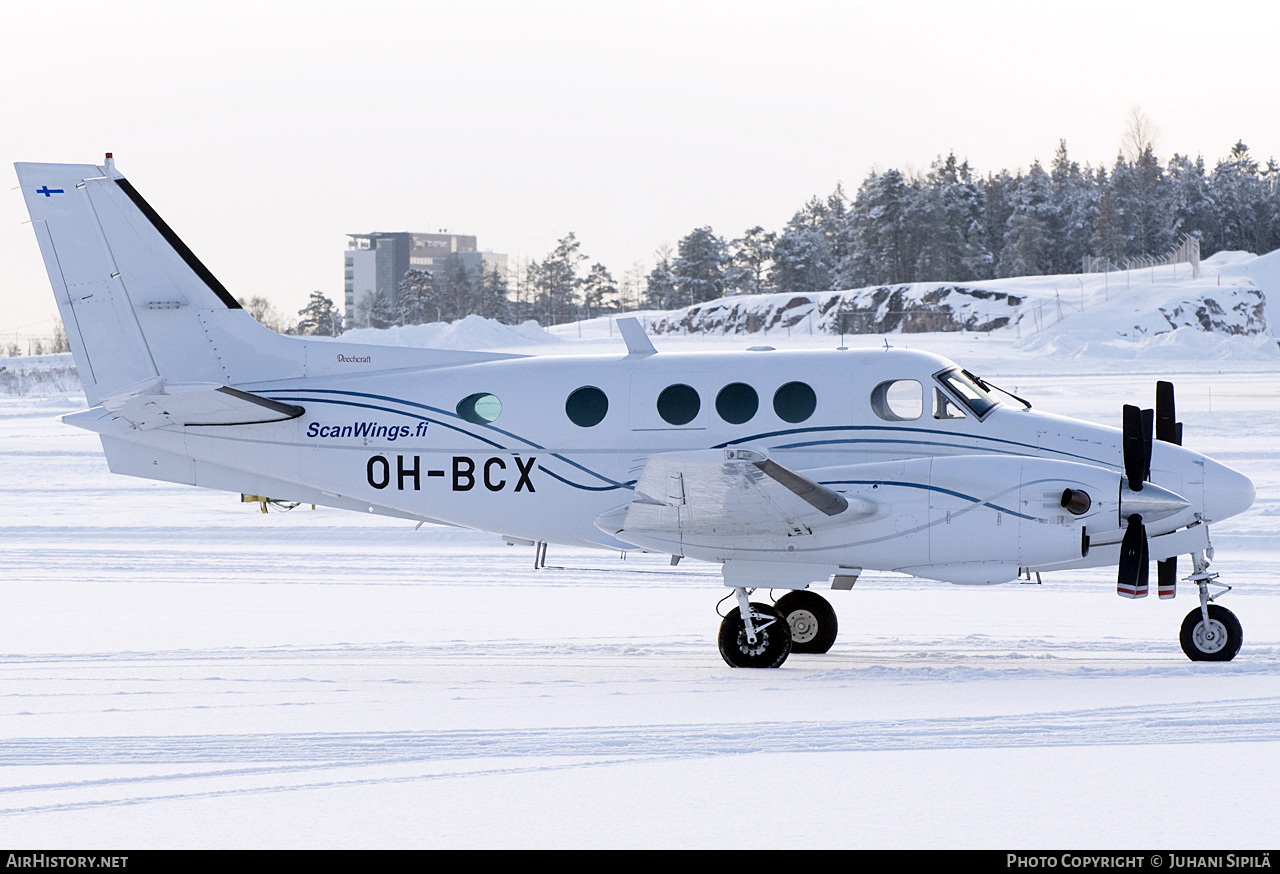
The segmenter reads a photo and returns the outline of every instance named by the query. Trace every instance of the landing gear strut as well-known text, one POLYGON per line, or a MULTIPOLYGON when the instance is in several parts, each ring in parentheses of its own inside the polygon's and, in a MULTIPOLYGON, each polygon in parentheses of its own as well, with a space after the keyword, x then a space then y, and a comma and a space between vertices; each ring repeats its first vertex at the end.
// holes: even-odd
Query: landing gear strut
POLYGON ((749 602, 747 590, 743 588, 734 588, 739 605, 730 611, 722 621, 718 638, 720 652, 725 661, 732 667, 775 668, 781 665, 790 653, 792 646, 791 631, 788 622, 772 607, 764 603, 749 602))

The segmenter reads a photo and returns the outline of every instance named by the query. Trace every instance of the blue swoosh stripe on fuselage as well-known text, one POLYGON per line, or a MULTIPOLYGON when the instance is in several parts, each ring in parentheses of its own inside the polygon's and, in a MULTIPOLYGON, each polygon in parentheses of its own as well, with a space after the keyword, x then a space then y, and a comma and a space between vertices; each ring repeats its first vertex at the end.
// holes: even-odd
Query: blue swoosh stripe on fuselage
MULTIPOLYGON (((318 393, 370 398, 425 410, 456 419, 462 419, 457 413, 423 404, 398 398, 370 393, 339 390, 315 389, 318 393)), ((551 451, 542 445, 492 424, 478 426, 521 442, 540 451, 551 451)), ((621 485, 616 481, 557 453, 551 452, 552 456, 602 481, 616 486, 621 485)), ((296 392, 309 391, 304 389, 282 389, 278 391, 296 392)), ((467 435, 472 432, 442 423, 467 435)))
POLYGON ((601 492, 622 488, 634 490, 635 480, 625 483, 620 483, 606 486, 594 487, 578 484, 566 479, 543 466, 539 464, 538 469, 555 479, 565 484, 581 490, 601 492))
MULTIPOLYGON (((950 437, 954 435, 941 435, 929 429, 871 425, 861 426, 829 426, 789 429, 761 433, 716 444, 713 448, 724 448, 737 444, 780 436, 829 432, 872 431, 899 432, 922 434, 938 438, 943 436, 950 437)), ((1115 466, 1091 457, 1047 447, 1040 447, 1024 442, 980 435, 955 435, 953 439, 970 439, 1002 444, 1032 451, 1033 453, 1048 452, 1081 460, 1096 465, 1115 466)), ((868 442, 935 444, 964 449, 972 448, 981 452, 991 452, 992 450, 953 444, 944 444, 938 439, 931 441, 909 441, 890 438, 882 438, 877 441, 838 440, 816 441, 780 445, 774 448, 785 449, 830 444, 868 442)), ((1027 452, 1015 452, 1011 454, 1027 455, 1027 452)))
MULTIPOLYGON (((400 415, 438 425, 469 436, 502 450, 512 451, 509 447, 474 433, 469 430, 439 419, 377 405, 361 403, 353 401, 291 395, 289 400, 319 403, 368 409, 400 415)), ((633 489, 634 482, 621 483, 609 478, 557 453, 550 452, 553 457, 609 484, 603 487, 593 487, 575 483, 551 472, 540 464, 538 468, 564 483, 583 490, 596 491, 606 491, 619 488, 633 489)), ((333 391, 329 393, 372 398, 419 408, 458 418, 453 414, 425 405, 364 393, 333 391)), ((484 426, 517 440, 530 447, 542 451, 547 451, 541 446, 502 429, 484 426)))
MULTIPOLYGON (((988 506, 999 511, 1030 521, 1036 521, 1037 517, 1021 513, 976 497, 945 488, 919 483, 884 480, 837 480, 821 482, 823 486, 846 485, 872 485, 895 486, 938 492, 956 497, 976 504, 988 506)), ((1028 483, 1019 485, 1033 485, 1046 480, 1041 480, 1034 483, 1028 483)))
MULTIPOLYGON (((798 428, 763 432, 715 444, 710 448, 719 448, 781 436, 833 432, 872 431, 914 433, 939 438, 938 432, 923 428, 871 425, 854 426, 850 425, 798 428)), ((993 447, 983 448, 933 440, 903 440, 890 437, 875 439, 842 439, 818 440, 779 445, 771 448, 786 449, 832 445, 884 443, 888 444, 937 445, 955 449, 983 452, 996 452, 993 447)), ((372 393, 325 389, 277 389, 276 392, 307 392, 374 399, 428 411, 454 419, 461 419, 456 413, 420 403, 372 393)), ((968 439, 1011 446, 1037 454, 1047 452, 1097 465, 1114 466, 1094 458, 1048 447, 1039 447, 1024 442, 980 435, 957 435, 957 439, 968 439)), ((321 398, 307 398, 316 402, 359 406, 404 415, 436 423, 503 449, 507 448, 467 430, 445 422, 395 410, 321 398)), ((558 453, 550 452, 553 457, 614 487, 632 488, 631 484, 618 482, 558 453)), ((503 435, 540 451, 549 451, 543 446, 522 436, 493 425, 481 425, 486 429, 503 435)), ((1004 450, 1010 454, 1024 455, 1028 452, 1004 450)), ((304 400, 295 396, 292 400, 304 400)))

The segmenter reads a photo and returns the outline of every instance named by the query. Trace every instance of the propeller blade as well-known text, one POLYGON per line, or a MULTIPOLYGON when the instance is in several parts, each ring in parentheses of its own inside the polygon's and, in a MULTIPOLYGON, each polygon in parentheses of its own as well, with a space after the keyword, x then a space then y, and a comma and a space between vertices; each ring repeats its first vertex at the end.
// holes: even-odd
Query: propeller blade
POLYGON ((1132 405, 1123 405, 1123 431, 1122 444, 1125 475, 1131 491, 1141 491, 1142 485, 1149 477, 1149 473, 1152 437, 1153 412, 1142 410, 1132 405))
POLYGON ((1177 565, 1177 558, 1173 557, 1166 560, 1157 562, 1158 598, 1163 599, 1170 599, 1175 597, 1176 593, 1177 565))
POLYGON ((1148 594, 1149 582, 1149 565, 1147 539, 1141 517, 1135 514, 1129 517, 1128 524, 1122 541, 1117 586, 1117 592, 1121 597, 1134 598, 1144 597, 1148 594))
POLYGON ((1177 445, 1182 445, 1182 424, 1176 421, 1176 410, 1174 396, 1174 387, 1172 383, 1165 381, 1158 381, 1156 386, 1155 431, 1155 439, 1177 445))
POLYGON ((1142 427, 1144 456, 1143 465, 1143 481, 1151 481, 1150 464, 1152 455, 1153 433, 1155 417, 1154 409, 1143 409, 1142 414, 1142 427))

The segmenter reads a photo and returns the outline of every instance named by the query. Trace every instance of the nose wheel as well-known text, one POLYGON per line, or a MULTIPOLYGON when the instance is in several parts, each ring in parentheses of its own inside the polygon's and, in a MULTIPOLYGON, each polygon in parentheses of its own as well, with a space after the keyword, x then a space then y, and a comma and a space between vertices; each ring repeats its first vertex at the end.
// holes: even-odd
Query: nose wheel
POLYGON ((1189 613, 1182 624, 1180 635, 1180 643, 1185 654, 1193 661, 1230 661, 1236 656, 1242 644, 1243 638, 1241 624, 1231 611, 1217 604, 1207 604, 1207 611, 1198 607, 1189 613))

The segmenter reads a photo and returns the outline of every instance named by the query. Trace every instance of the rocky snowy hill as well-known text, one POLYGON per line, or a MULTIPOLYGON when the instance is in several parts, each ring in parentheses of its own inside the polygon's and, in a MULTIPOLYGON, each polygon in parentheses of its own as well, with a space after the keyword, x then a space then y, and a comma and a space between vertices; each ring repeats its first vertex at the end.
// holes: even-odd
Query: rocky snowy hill
MULTIPOLYGON (((828 292, 728 297, 678 310, 635 312, 649 332, 668 340, 709 341, 758 336, 776 344, 783 336, 888 335, 938 336, 967 334, 1001 340, 1006 350, 1041 356, 1266 360, 1280 358, 1268 316, 1267 298, 1280 302, 1280 250, 1261 257, 1241 252, 1218 253, 1202 263, 1200 278, 1191 278, 1189 264, 1123 272, 1009 278, 978 283, 919 283, 828 292)), ((455 323, 406 326, 384 330, 360 329, 346 332, 343 341, 436 348, 518 350, 523 352, 594 351, 613 334, 614 316, 544 329, 532 322, 513 327, 471 315, 455 323)), ((70 354, 0 359, 0 396, 42 396, 79 392, 79 382, 70 354)))
POLYGON ((1112 337, 1139 339, 1187 328, 1218 334, 1253 336, 1269 333, 1265 292, 1280 300, 1280 251, 1259 258, 1248 253, 1220 253, 1202 263, 1200 278, 1192 278, 1189 264, 1101 274, 1021 277, 966 284, 918 283, 815 293, 727 297, 648 318, 648 329, 655 334, 747 334, 796 331, 829 334, 882 334, 956 332, 1013 332, 1020 337, 1053 328, 1093 333, 1104 326, 1112 337))

